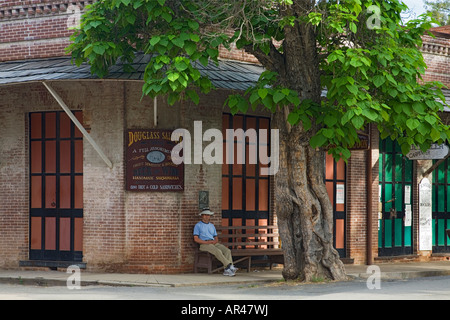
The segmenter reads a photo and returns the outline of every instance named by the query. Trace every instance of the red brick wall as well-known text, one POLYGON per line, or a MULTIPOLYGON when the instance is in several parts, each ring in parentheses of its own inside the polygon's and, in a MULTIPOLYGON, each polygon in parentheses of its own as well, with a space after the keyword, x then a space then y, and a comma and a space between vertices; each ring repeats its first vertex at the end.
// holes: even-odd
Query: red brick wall
POLYGON ((24 258, 28 252, 28 185, 27 180, 28 172, 28 168, 26 164, 27 154, 27 141, 25 137, 26 127, 25 117, 23 113, 18 113, 8 109, 9 103, 20 108, 23 102, 20 90, 15 90, 8 88, 8 101, 4 100, 6 89, 0 89, 0 120, 3 124, 0 128, 0 222, 0 266, 17 266, 19 260, 24 258))
POLYGON ((0 61, 18 60, 47 57, 61 56, 65 54, 65 49, 69 43, 68 37, 73 33, 67 26, 68 19, 74 16, 68 10, 68 8, 78 7, 81 11, 87 5, 95 0, 33 0, 31 1, 3 1, 0 5, 0 61))
MULTIPOLYGON (((33 0, 31 1, 8 1, 0 3, 0 62, 4 61, 28 59, 61 56, 65 55, 65 49, 69 44, 69 38, 73 31, 68 29, 67 22, 71 16, 67 10, 70 5, 76 6, 82 10, 87 5, 97 0, 33 0)), ((220 48, 220 56, 224 59, 237 60, 256 63, 258 62, 255 57, 237 49, 230 51, 220 48)))
MULTIPOLYGON (((185 165, 185 192, 143 193, 125 191, 124 134, 127 128, 152 128, 154 123, 153 114, 153 99, 141 99, 141 84, 136 82, 96 81, 69 81, 51 83, 52 87, 58 92, 67 105, 74 109, 83 110, 84 124, 90 128, 90 134, 113 164, 113 169, 108 168, 88 142, 84 142, 84 217, 83 260, 90 270, 124 271, 131 272, 159 272, 168 273, 192 271, 193 263, 192 230, 198 219, 198 191, 209 190, 211 209, 217 213, 213 220, 220 225, 221 211, 221 165, 185 165)), ((59 110, 59 106, 40 83, 0 87, 0 118, 3 122, 0 131, 0 214, 0 267, 18 267, 18 260, 28 260, 29 208, 28 138, 27 119, 29 112, 59 110)), ((198 106, 186 102, 170 108, 162 99, 158 100, 158 128, 171 129, 183 127, 193 133, 193 121, 203 120, 203 131, 212 128, 222 128, 222 107, 226 92, 220 90, 202 99, 198 106)))
POLYGON ((424 36, 422 50, 426 64, 427 64, 428 68, 422 80, 429 81, 438 81, 442 82, 446 86, 450 87, 450 38, 433 38, 429 36, 424 36))
MULTIPOLYGON (((367 253, 367 193, 367 169, 368 151, 352 151, 352 155, 348 162, 347 171, 347 246, 347 257, 353 258, 355 264, 362 264, 366 263, 367 253)), ((375 126, 372 126, 371 140, 372 154, 372 192, 371 196, 372 210, 372 253, 373 257, 377 257, 378 247, 378 227, 379 177, 379 167, 378 163, 379 153, 379 135, 375 126)))

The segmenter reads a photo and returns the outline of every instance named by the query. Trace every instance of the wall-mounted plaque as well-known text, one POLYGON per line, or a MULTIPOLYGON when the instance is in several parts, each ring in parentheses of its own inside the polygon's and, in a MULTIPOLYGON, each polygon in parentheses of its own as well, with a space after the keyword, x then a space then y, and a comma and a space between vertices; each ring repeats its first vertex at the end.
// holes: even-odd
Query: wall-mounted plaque
POLYGON ((172 162, 171 155, 172 148, 179 143, 175 141, 171 141, 172 130, 150 129, 145 129, 141 130, 127 130, 126 135, 126 189, 130 191, 155 191, 159 192, 166 191, 184 191, 184 163, 176 165, 172 162))
POLYGON ((432 186, 430 182, 427 178, 423 178, 419 186, 419 250, 432 250, 432 186))

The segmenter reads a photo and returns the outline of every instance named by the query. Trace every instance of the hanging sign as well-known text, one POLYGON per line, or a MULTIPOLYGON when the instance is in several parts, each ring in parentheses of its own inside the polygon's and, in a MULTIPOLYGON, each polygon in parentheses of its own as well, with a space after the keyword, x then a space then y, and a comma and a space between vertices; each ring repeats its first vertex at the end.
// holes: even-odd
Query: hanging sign
POLYGON ((184 191, 184 163, 176 165, 172 162, 171 155, 172 148, 179 143, 171 140, 172 130, 150 129, 145 130, 127 130, 126 135, 126 189, 130 191, 155 191, 159 192, 166 191, 184 191))
POLYGON ((411 147, 411 151, 405 156, 407 156, 409 160, 432 160, 443 159, 447 156, 449 152, 449 148, 448 146, 444 144, 440 145, 436 144, 432 144, 430 148, 430 149, 425 152, 421 151, 420 148, 418 148, 414 146, 411 147))

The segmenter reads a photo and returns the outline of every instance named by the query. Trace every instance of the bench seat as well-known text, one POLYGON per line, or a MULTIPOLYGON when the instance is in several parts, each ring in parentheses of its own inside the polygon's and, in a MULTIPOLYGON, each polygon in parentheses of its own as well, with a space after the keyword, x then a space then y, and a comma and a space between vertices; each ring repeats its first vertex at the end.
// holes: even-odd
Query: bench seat
MULTIPOLYGON (((230 248, 234 261, 234 265, 246 261, 246 266, 247 272, 250 272, 252 262, 270 262, 270 269, 274 263, 283 264, 284 259, 279 238, 278 228, 272 225, 270 226, 225 226, 217 227, 218 238, 222 244, 230 248), (253 259, 256 257, 263 257, 267 259, 263 259, 253 259)), ((197 273, 199 268, 206 268, 209 274, 223 269, 223 266, 215 268, 215 263, 218 262, 213 255, 207 252, 203 252, 199 250, 199 246, 195 243, 194 272, 197 273)))

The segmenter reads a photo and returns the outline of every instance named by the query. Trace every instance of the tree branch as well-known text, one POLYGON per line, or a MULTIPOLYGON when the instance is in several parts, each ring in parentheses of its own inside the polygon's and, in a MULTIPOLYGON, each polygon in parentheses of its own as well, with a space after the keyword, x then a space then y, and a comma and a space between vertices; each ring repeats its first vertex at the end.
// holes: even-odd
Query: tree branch
POLYGON ((244 46, 244 50, 249 53, 255 56, 258 60, 266 69, 279 73, 283 77, 285 73, 285 67, 284 54, 280 53, 273 43, 270 43, 270 50, 268 55, 265 53, 258 47, 252 44, 244 46))

